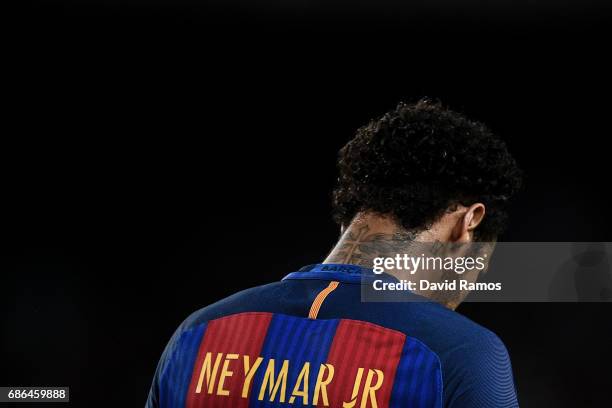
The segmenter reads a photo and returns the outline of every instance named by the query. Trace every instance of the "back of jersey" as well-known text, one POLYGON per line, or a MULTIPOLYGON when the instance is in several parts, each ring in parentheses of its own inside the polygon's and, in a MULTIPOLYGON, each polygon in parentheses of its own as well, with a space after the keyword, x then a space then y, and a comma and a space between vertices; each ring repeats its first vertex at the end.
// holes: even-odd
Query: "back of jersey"
MULTIPOLYGON (((281 282, 245 291, 196 312, 181 325, 169 343, 160 361, 147 403, 147 407, 287 407, 291 406, 384 408, 397 407, 432 408, 446 406, 479 406, 461 396, 469 392, 466 382, 457 381, 456 375, 461 372, 449 356, 462 351, 435 338, 443 328, 435 326, 444 319, 449 325, 455 324, 446 315, 457 315, 431 303, 412 302, 408 304, 361 303, 360 286, 368 270, 350 265, 314 265, 289 275, 281 282), (450 389, 445 393, 443 385, 444 365, 450 365, 450 389)), ((512 385, 511 397, 503 396, 505 406, 517 406, 512 385)))

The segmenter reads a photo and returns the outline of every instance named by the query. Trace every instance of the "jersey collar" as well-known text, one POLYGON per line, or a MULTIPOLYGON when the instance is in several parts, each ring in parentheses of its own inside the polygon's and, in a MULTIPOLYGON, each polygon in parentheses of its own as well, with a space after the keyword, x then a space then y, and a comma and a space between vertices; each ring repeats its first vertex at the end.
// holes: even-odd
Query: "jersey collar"
POLYGON ((366 268, 361 266, 349 264, 333 264, 315 264, 302 267, 299 271, 293 272, 284 277, 283 280, 312 279, 336 281, 348 283, 370 283, 374 280, 378 279, 388 281, 397 281, 397 279, 387 274, 375 274, 371 268, 366 268))

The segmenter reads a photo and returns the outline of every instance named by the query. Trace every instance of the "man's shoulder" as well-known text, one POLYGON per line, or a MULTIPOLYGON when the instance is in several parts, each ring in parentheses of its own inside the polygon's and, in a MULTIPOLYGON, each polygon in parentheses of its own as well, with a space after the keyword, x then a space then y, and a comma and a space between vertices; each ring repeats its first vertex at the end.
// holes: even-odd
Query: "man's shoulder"
POLYGON ((492 331, 472 321, 461 314, 449 310, 434 316, 440 317, 439 323, 446 323, 444 330, 446 334, 442 336, 435 335, 430 338, 430 347, 438 354, 441 361, 444 382, 445 398, 447 405, 470 406, 493 406, 516 407, 517 405, 510 360, 507 348, 500 338, 492 331))
POLYGON ((274 293, 280 295, 279 291, 280 281, 249 288, 240 291, 209 305, 197 310, 187 317, 181 326, 184 330, 215 319, 234 314, 249 312, 267 312, 274 313, 277 311, 275 306, 271 300, 274 299, 274 293))
POLYGON ((498 336, 490 330, 482 326, 461 314, 432 301, 416 301, 385 303, 365 303, 362 310, 349 312, 354 316, 361 315, 364 319, 372 321, 377 324, 400 331, 411 337, 418 339, 443 358, 453 354, 460 354, 467 358, 469 354, 488 350, 493 346, 503 345, 498 336))
POLYGON ((423 310, 422 312, 425 316, 425 320, 429 321, 429 324, 422 322, 430 327, 430 330, 444 334, 443 339, 449 342, 459 344, 468 342, 472 343, 477 340, 481 340, 485 342, 490 342, 500 341, 498 337, 495 333, 483 326, 477 323, 460 313, 433 302, 421 302, 421 306, 423 310))
POLYGON ((487 397, 482 391, 482 384, 488 384, 506 400, 511 402, 502 406, 516 406, 510 359, 505 345, 495 333, 460 314, 432 302, 420 302, 396 305, 395 310, 399 315, 410 316, 409 318, 398 317, 399 323, 397 328, 426 345, 438 358, 443 378, 445 403, 450 406, 452 401, 460 406, 494 406, 494 403, 472 404, 473 397, 478 400, 487 397), (490 380, 494 377, 495 381, 490 380))

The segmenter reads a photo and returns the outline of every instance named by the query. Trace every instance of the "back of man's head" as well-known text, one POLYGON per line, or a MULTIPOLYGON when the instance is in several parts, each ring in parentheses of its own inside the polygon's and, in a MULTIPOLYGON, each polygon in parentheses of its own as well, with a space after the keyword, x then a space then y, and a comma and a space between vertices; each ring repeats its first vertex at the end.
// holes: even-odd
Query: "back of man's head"
POLYGON ((366 211, 391 217, 399 226, 408 231, 418 232, 427 229, 447 211, 458 205, 468 206, 474 203, 483 203, 486 208, 486 215, 475 232, 474 238, 483 241, 494 241, 506 223, 508 202, 521 186, 521 171, 508 151, 505 143, 481 123, 469 120, 464 116, 429 100, 422 100, 414 104, 400 103, 396 108, 358 130, 356 136, 341 149, 338 162, 339 174, 338 185, 334 193, 334 217, 341 225, 348 226, 357 213, 366 211))

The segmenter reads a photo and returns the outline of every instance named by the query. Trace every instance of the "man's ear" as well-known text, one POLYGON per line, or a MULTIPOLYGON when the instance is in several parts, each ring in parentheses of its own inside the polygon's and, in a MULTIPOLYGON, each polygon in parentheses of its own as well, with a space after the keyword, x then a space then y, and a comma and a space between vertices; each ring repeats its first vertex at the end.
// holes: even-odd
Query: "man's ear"
POLYGON ((485 206, 481 203, 475 203, 465 209, 462 216, 458 219, 454 229, 452 239, 456 242, 469 242, 473 241, 473 233, 476 228, 483 220, 485 213, 485 206))

